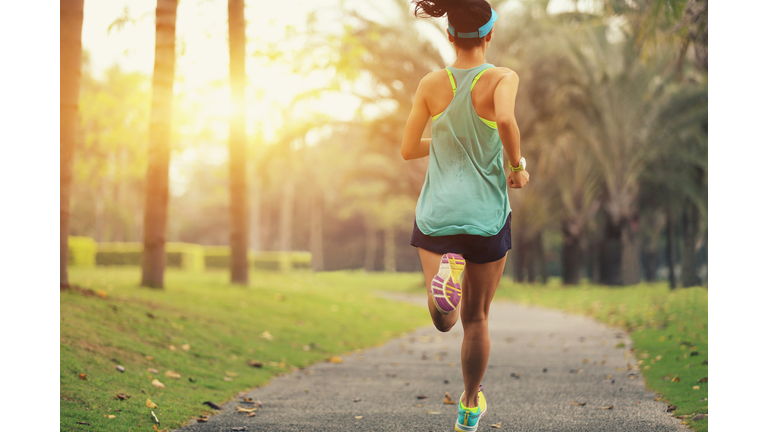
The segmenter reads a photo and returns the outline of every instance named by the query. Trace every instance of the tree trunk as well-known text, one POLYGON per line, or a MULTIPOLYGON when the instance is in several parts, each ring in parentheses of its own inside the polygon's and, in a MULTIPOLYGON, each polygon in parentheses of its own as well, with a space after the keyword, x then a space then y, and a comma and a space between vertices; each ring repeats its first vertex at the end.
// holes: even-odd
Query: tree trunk
POLYGON ((686 201, 683 205, 682 232, 681 277, 681 283, 683 287, 689 287, 701 285, 697 272, 696 257, 696 243, 698 238, 699 232, 700 215, 697 207, 693 203, 686 201))
POLYGON ((261 182, 258 176, 251 176, 254 181, 253 187, 250 190, 250 202, 251 208, 249 212, 250 220, 250 226, 249 231, 250 239, 249 243, 252 250, 259 251, 263 250, 263 239, 261 233, 262 222, 261 205, 262 204, 260 192, 261 188, 261 182))
POLYGON ((148 165, 146 183, 146 197, 144 223, 144 248, 142 260, 143 273, 141 286, 162 288, 166 261, 165 250, 167 217, 170 149, 173 92, 175 61, 175 29, 178 0, 158 0, 156 12, 156 25, 155 58, 152 88, 152 105, 149 135, 148 165))
POLYGON ((641 280, 639 223, 636 217, 622 223, 621 242, 622 249, 621 252, 621 281, 623 285, 632 285, 640 283, 641 280))
POLYGON ((365 248, 364 267, 366 272, 373 272, 375 268, 375 264, 377 245, 377 230, 373 223, 367 219, 364 221, 365 225, 365 248))
POLYGON ((69 288, 68 273, 68 248, 70 205, 73 172, 74 150, 76 144, 79 119, 79 97, 81 77, 82 55, 82 42, 83 8, 84 0, 60 0, 60 7, 60 288, 69 288))
POLYGON ((514 278, 516 282, 520 283, 524 283, 525 261, 525 242, 522 233, 522 229, 516 233, 516 240, 514 243, 515 248, 514 253, 514 278))
POLYGON ((537 255, 535 249, 535 243, 533 239, 528 239, 524 242, 525 250, 524 259, 527 279, 527 283, 532 284, 536 282, 536 261, 537 255))
POLYGON ((588 273, 587 275, 589 279, 592 284, 596 284, 600 283, 600 276, 601 274, 599 266, 600 264, 600 256, 601 244, 599 241, 590 239, 588 242, 588 258, 587 269, 588 273))
POLYGON ((666 257, 669 270, 668 275, 669 285, 670 289, 676 289, 676 284, 674 254, 674 228, 673 223, 674 223, 671 206, 668 206, 666 210, 666 235, 667 239, 666 250, 666 257))
POLYGON ((322 233, 323 227, 323 196, 319 193, 311 195, 310 224, 310 247, 312 267, 315 272, 324 271, 323 243, 323 237, 322 233))
POLYGON ((229 0, 228 11, 229 33, 230 74, 231 99, 233 111, 230 121, 229 149, 230 153, 230 210, 231 282, 235 284, 248 285, 248 203, 246 167, 245 100, 245 35, 244 0, 229 0))
POLYGON ((563 284, 568 285, 577 285, 581 281, 583 264, 582 259, 583 253, 580 242, 580 236, 572 234, 564 222, 563 223, 562 231, 563 233, 562 259, 563 273, 563 284))
POLYGON ((604 238, 600 246, 600 257, 599 261, 600 279, 600 284, 611 285, 622 285, 622 261, 621 257, 622 249, 622 231, 620 226, 611 222, 609 218, 606 222, 604 238))
POLYGON ((389 227, 384 230, 384 270, 387 272, 396 272, 396 231, 393 227, 389 227))
POLYGON ((286 178, 283 182, 283 191, 280 212, 279 237, 279 250, 284 251, 289 251, 293 248, 291 247, 292 237, 293 211, 295 192, 295 188, 292 179, 286 178))
POLYGON ((548 281, 548 272, 543 239, 543 233, 539 232, 535 239, 535 258, 538 264, 539 268, 539 273, 541 277, 541 283, 546 285, 548 281))

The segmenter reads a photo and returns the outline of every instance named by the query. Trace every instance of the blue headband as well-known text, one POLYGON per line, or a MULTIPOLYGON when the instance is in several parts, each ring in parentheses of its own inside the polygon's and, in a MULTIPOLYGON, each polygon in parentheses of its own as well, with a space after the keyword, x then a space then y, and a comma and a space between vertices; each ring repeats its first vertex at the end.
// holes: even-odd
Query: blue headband
POLYGON ((491 17, 487 23, 480 27, 477 31, 473 32, 466 33, 460 32, 457 33, 452 25, 448 22, 448 29, 451 35, 455 37, 462 38, 477 38, 486 36, 492 29, 494 24, 497 19, 497 15, 496 11, 492 9, 492 13, 491 17))

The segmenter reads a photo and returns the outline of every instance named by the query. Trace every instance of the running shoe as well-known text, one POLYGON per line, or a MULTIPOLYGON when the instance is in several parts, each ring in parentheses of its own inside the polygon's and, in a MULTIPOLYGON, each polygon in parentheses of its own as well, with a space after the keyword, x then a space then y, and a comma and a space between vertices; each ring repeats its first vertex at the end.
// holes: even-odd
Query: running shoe
POLYGON ((480 384, 480 391, 478 395, 478 400, 479 402, 478 407, 470 408, 465 407, 461 399, 463 399, 463 393, 460 399, 458 409, 458 417, 455 426, 455 432, 475 432, 478 428, 479 420, 487 412, 487 403, 483 393, 483 386, 480 384))
POLYGON ((448 314, 454 311, 458 307, 461 297, 461 278, 465 265, 465 260, 460 255, 452 253, 447 253, 442 256, 441 263, 437 275, 434 276, 431 286, 431 290, 434 302, 438 310, 444 314, 448 314))

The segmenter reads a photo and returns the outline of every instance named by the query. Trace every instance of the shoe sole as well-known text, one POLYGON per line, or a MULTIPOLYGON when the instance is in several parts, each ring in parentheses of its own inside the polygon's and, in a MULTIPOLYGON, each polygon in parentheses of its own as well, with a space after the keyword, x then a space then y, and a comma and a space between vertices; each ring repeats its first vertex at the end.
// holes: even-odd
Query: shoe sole
POLYGON ((465 266, 465 260, 459 254, 447 253, 442 256, 440 267, 431 284, 431 290, 435 306, 443 314, 448 314, 452 312, 457 308, 461 298, 461 283, 460 278, 465 266))

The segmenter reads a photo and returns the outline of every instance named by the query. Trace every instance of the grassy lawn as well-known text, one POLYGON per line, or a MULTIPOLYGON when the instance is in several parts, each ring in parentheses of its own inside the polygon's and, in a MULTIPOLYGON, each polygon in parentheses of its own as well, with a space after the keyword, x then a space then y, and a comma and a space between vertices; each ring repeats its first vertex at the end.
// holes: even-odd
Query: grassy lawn
MULTIPOLYGON (((646 386, 659 394, 666 403, 679 407, 673 412, 680 417, 693 429, 700 432, 706 432, 708 428, 708 418, 692 421, 693 414, 708 414, 708 383, 698 381, 708 376, 708 318, 708 291, 703 288, 689 288, 670 291, 664 283, 646 284, 628 287, 603 287, 583 285, 566 289, 555 282, 546 286, 513 284, 509 278, 503 278, 495 298, 505 298, 524 304, 530 304, 559 309, 574 313, 589 315, 606 324, 622 327, 630 331, 639 367, 645 378, 646 386)), ((617 349, 625 349, 620 344, 617 349)))
POLYGON ((420 308, 403 304, 388 309, 386 314, 376 313, 377 306, 390 301, 378 299, 373 292, 419 286, 422 278, 415 274, 366 274, 361 272, 284 274, 253 271, 249 288, 229 285, 227 271, 192 273, 169 269, 166 273, 166 290, 139 289, 140 271, 139 267, 90 269, 70 268, 70 279, 73 284, 95 291, 97 296, 68 290, 60 294, 60 430, 152 431, 154 422, 146 403, 148 398, 158 406, 152 410, 160 420, 159 430, 179 427, 191 418, 211 410, 201 402, 211 401, 221 404, 242 391, 265 384, 273 376, 354 350, 379 344, 399 334, 430 323, 429 316, 420 308), (159 380, 165 388, 153 387, 153 379, 159 380), (261 362, 262 368, 250 366, 249 361, 261 362), (125 372, 116 371, 115 365, 124 366, 125 372), (118 394, 125 394, 126 400, 117 399, 118 394))

